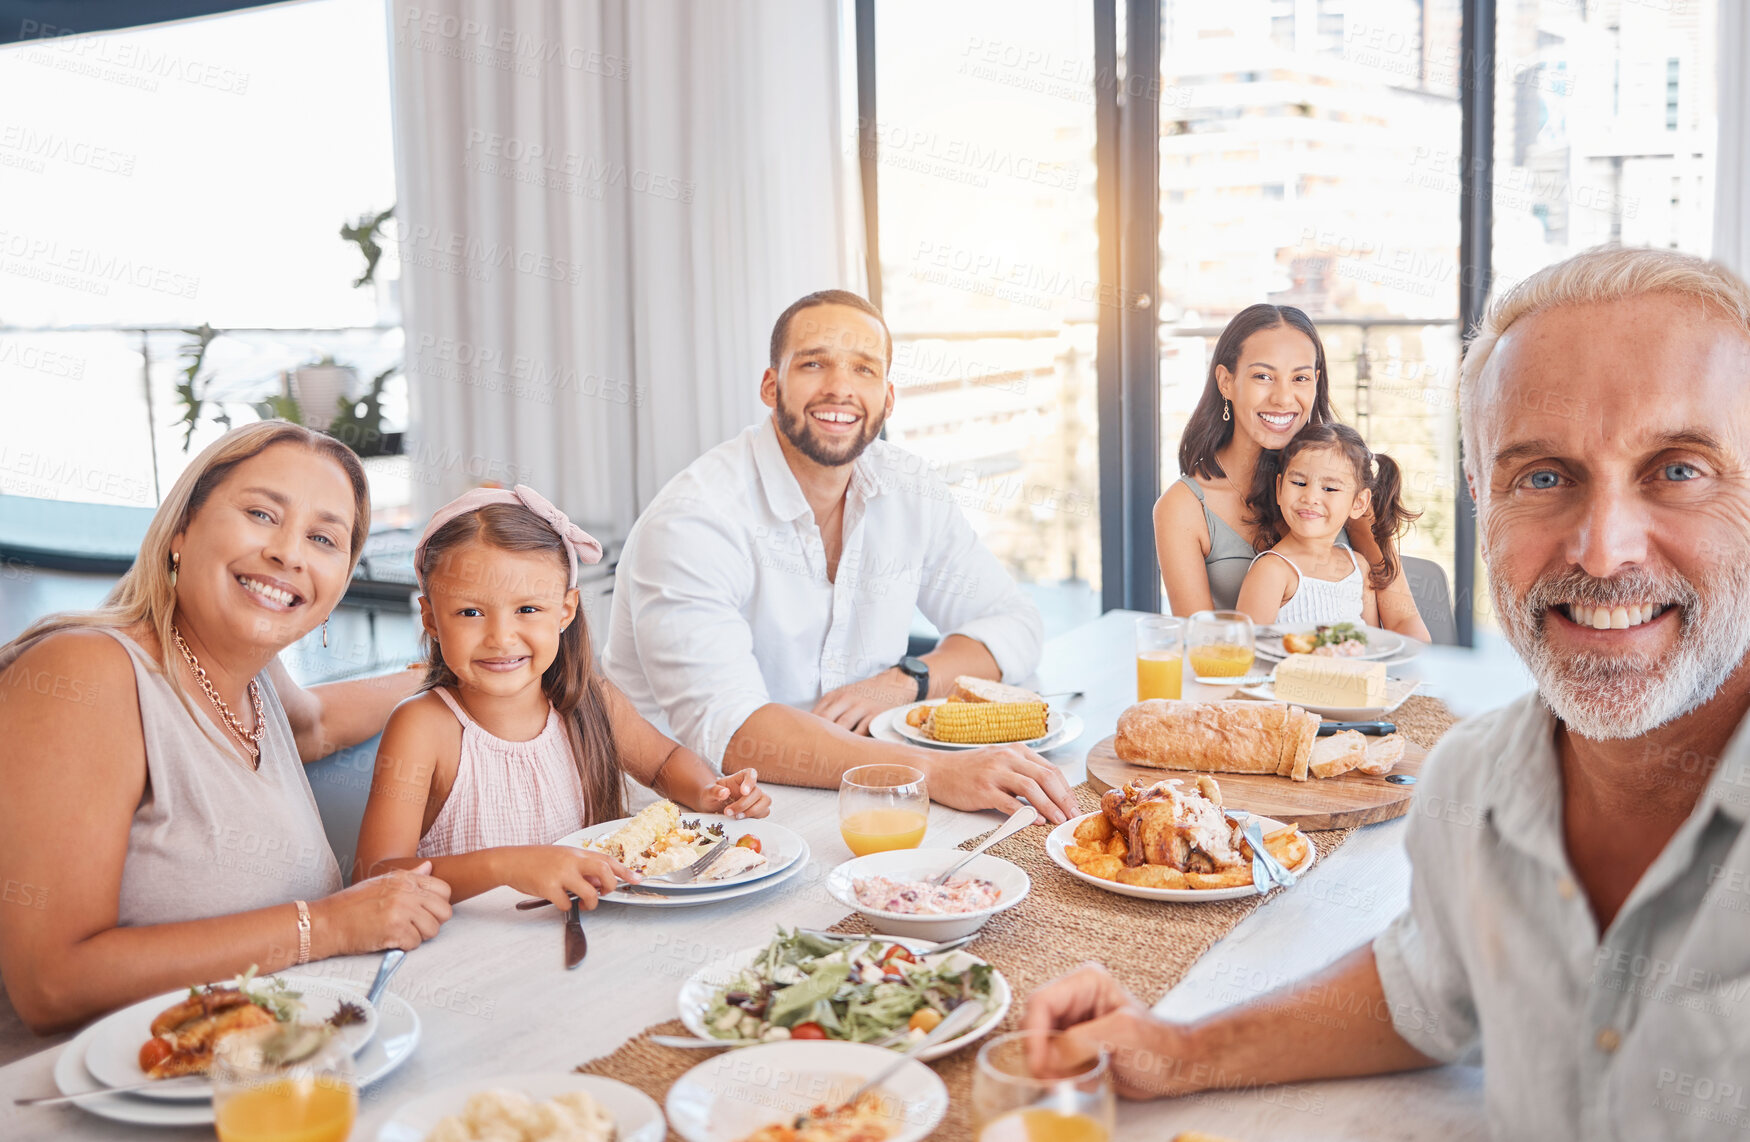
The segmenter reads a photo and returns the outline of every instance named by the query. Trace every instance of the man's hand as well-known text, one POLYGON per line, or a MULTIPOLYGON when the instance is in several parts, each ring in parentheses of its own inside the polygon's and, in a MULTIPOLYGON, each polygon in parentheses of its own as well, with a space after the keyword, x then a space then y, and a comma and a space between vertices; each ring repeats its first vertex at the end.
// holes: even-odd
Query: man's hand
POLYGON ((817 700, 811 712, 852 732, 868 736, 870 723, 875 716, 887 710, 916 701, 917 681, 897 668, 890 668, 871 677, 828 691, 817 700))
POLYGON ((1064 1065, 1091 1058, 1102 1048, 1109 1054, 1117 1093, 1128 1098, 1149 1098, 1187 1094, 1197 1089, 1190 1076, 1206 1074, 1207 1068, 1195 1067, 1189 1037, 1182 1027, 1158 1019, 1100 965, 1091 963, 1059 977, 1035 992, 1026 1002, 1021 1027, 1027 1032, 1064 1031, 1058 1057, 1053 1060, 1048 1040, 1039 1035, 1028 1044, 1036 1068, 1064 1065))
POLYGON ((991 746, 949 754, 929 749, 925 763, 931 799, 951 807, 971 811, 994 808, 1010 814, 1022 807, 1018 798, 1023 797, 1050 823, 1059 824, 1080 812, 1062 772, 1027 747, 1012 744, 991 746))

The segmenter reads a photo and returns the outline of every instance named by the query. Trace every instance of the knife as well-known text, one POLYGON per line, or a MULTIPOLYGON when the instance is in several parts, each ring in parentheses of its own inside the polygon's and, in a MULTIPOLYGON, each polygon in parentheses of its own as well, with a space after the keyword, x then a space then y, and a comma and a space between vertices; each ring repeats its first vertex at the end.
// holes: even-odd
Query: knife
POLYGON ((581 926, 581 917, 580 904, 574 896, 565 923, 565 963, 567 970, 575 969, 583 960, 587 953, 587 942, 581 926))
POLYGON ((1395 723, 1385 721, 1362 721, 1354 722, 1332 721, 1322 721, 1317 729, 1317 736, 1328 736, 1342 731, 1353 730, 1365 735, 1384 735, 1398 732, 1395 723))

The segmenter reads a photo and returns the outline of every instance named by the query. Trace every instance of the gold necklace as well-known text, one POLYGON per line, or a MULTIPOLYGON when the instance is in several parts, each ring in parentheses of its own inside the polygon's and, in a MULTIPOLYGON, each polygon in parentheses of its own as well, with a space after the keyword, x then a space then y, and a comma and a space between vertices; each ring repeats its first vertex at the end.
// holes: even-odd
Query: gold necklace
POLYGON ((260 744, 265 728, 264 710, 259 688, 254 679, 249 680, 247 691, 252 700, 255 722, 253 731, 245 731, 240 721, 227 704, 219 695, 204 669, 186 643, 177 628, 173 625, 172 632, 175 643, 194 675, 199 685, 230 731, 249 752, 253 769, 259 770, 260 744))

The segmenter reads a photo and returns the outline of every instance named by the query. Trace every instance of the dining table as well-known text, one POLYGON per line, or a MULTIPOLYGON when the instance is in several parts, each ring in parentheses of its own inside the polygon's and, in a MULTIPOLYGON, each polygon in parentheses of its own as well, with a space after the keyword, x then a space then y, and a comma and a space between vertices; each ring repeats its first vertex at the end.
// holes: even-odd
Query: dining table
MULTIPOLYGON (((353 1140, 372 1140, 400 1105, 431 1092, 476 1085, 496 1075, 569 1071, 618 1048, 646 1028, 676 1015, 676 992, 700 968, 767 942, 779 926, 829 927, 849 914, 826 890, 827 873, 851 856, 839 835, 836 790, 769 785, 772 818, 805 837, 811 854, 804 871, 767 891, 693 908, 657 909, 606 902, 582 918, 589 954, 574 971, 563 965, 563 916, 550 908, 518 911, 519 892, 503 887, 459 903, 441 932, 409 955, 388 989, 414 1007, 421 1026, 418 1046, 398 1069, 362 1091, 353 1140)), ((1406 817, 1365 827, 1223 936, 1165 996, 1149 997, 1162 1017, 1188 1020, 1255 997, 1324 965, 1379 933, 1406 905, 1410 870, 1403 843, 1406 817)), ((1445 1066, 1399 1075, 1237 1090, 1154 1102, 1119 1101, 1117 1138, 1164 1139, 1191 1129, 1234 1139, 1461 1139, 1486 1137, 1480 1067, 1445 1066)), ((1083 734, 1046 755, 1073 784, 1084 780, 1087 749, 1113 732, 1117 717, 1135 701, 1134 612, 1114 610, 1048 640, 1033 684, 1083 721, 1083 734)), ((211 1139, 211 1127, 141 1127, 107 1120, 73 1106, 18 1108, 12 1100, 56 1092, 53 1069, 63 1041, 0 1067, 0 1139, 211 1139)), ((1531 679, 1498 635, 1476 648, 1431 646, 1394 668, 1463 717, 1501 704, 1531 689, 1531 679)), ((998 811, 965 812, 934 804, 923 846, 954 848, 1003 822, 998 811)), ((367 987, 381 958, 375 954, 335 958, 300 970, 367 987)), ((1216 700, 1232 692, 1186 679, 1185 698, 1216 700)))

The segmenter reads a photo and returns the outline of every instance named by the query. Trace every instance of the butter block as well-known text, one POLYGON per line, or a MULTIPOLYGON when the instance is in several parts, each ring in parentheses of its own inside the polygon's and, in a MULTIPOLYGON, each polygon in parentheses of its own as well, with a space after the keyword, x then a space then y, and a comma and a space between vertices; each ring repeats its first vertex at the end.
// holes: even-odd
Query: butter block
POLYGON ((1384 664, 1350 659, 1295 654, 1287 657, 1274 669, 1275 700, 1307 706, 1342 707, 1354 708, 1384 706, 1386 698, 1387 671, 1384 664))

